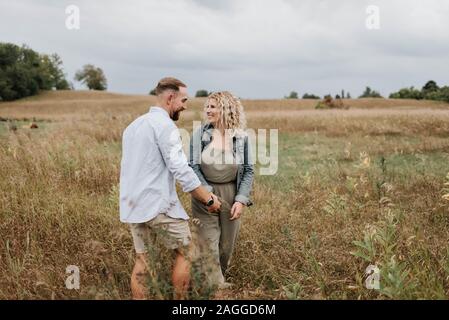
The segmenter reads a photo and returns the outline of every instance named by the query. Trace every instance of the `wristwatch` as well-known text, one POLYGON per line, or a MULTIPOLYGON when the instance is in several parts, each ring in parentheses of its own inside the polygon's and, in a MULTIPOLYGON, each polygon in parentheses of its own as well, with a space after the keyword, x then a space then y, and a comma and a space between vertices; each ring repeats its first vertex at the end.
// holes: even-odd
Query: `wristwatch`
POLYGON ((214 199, 212 195, 211 198, 207 201, 206 206, 209 207, 213 205, 214 203, 214 199))

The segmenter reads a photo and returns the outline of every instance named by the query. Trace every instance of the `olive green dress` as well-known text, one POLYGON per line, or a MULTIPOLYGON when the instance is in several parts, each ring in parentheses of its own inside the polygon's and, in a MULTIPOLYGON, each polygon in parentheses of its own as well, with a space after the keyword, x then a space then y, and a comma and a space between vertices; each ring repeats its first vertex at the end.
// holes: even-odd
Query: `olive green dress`
POLYGON ((222 206, 219 214, 208 213, 206 206, 192 197, 192 213, 195 220, 194 229, 196 232, 199 253, 202 266, 201 269, 206 275, 209 284, 214 285, 218 285, 225 282, 223 275, 228 268, 234 247, 238 235, 240 224, 240 219, 230 220, 230 210, 234 202, 236 194, 236 183, 238 168, 233 155, 232 150, 223 150, 214 148, 210 143, 202 152, 200 168, 206 180, 213 188, 213 193, 218 196, 222 202, 222 206))

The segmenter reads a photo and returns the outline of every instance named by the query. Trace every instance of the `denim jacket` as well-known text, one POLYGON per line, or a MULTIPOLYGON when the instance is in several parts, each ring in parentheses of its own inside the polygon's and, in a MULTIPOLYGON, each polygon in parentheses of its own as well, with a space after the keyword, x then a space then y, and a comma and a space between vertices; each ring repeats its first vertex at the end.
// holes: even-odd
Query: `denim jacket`
MULTIPOLYGON (((234 200, 240 202, 250 207, 253 203, 250 198, 254 176, 254 164, 252 158, 251 147, 249 141, 248 136, 244 135, 236 135, 233 139, 233 153, 236 159, 238 165, 237 182, 237 193, 234 200)), ((201 170, 200 165, 201 154, 204 149, 212 140, 212 135, 214 128, 212 124, 205 124, 193 132, 193 136, 190 142, 190 159, 189 164, 197 175, 203 185, 211 192, 213 192, 212 188, 205 178, 201 170)))

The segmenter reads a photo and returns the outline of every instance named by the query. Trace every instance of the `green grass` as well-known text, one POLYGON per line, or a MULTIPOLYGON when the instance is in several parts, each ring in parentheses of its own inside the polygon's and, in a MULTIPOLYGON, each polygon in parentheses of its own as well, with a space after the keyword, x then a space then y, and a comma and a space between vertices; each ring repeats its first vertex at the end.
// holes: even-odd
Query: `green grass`
MULTIPOLYGON (((330 177, 334 171, 344 170, 349 176, 357 172, 361 152, 367 152, 372 164, 379 164, 382 158, 385 158, 388 169, 396 179, 406 179, 411 175, 434 175, 438 177, 444 176, 448 169, 449 153, 449 143, 443 150, 422 152, 418 149, 423 140, 415 136, 404 136, 388 137, 389 144, 397 146, 397 150, 390 149, 386 151, 380 146, 386 137, 362 137, 352 136, 344 138, 334 138, 318 133, 280 133, 279 138, 279 165, 277 174, 273 176, 258 176, 257 181, 279 191, 286 191, 292 188, 295 182, 313 173, 321 173, 330 177), (416 153, 407 153, 407 149, 416 150, 416 153), (350 142, 350 154, 345 153, 350 142)), ((256 173, 260 172, 258 165, 256 173)))

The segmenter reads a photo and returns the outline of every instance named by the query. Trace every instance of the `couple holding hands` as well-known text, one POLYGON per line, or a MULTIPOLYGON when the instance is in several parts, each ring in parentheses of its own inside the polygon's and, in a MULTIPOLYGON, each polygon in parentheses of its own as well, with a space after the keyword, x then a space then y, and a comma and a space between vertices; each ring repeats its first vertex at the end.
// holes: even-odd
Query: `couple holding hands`
POLYGON ((249 198, 254 177, 254 170, 248 136, 245 134, 246 120, 240 100, 229 92, 216 92, 209 95, 204 106, 205 120, 201 127, 194 131, 190 144, 190 160, 183 151, 180 135, 174 121, 178 120, 181 112, 187 109, 187 86, 176 78, 162 78, 156 87, 157 105, 150 108, 149 112, 134 120, 124 131, 122 142, 122 155, 120 177, 120 221, 129 224, 136 253, 136 259, 131 278, 132 299, 144 299, 147 293, 145 282, 149 271, 146 263, 148 242, 155 233, 167 248, 175 251, 175 259, 171 276, 176 300, 184 298, 189 287, 192 262, 196 263, 207 281, 207 285, 216 288, 225 288, 231 285, 225 281, 224 275, 229 265, 240 227, 240 217, 245 206, 253 205, 249 198), (188 222, 189 217, 182 206, 176 192, 176 180, 180 183, 183 191, 192 194, 192 215, 196 222, 193 231, 197 241, 194 245, 188 222))

